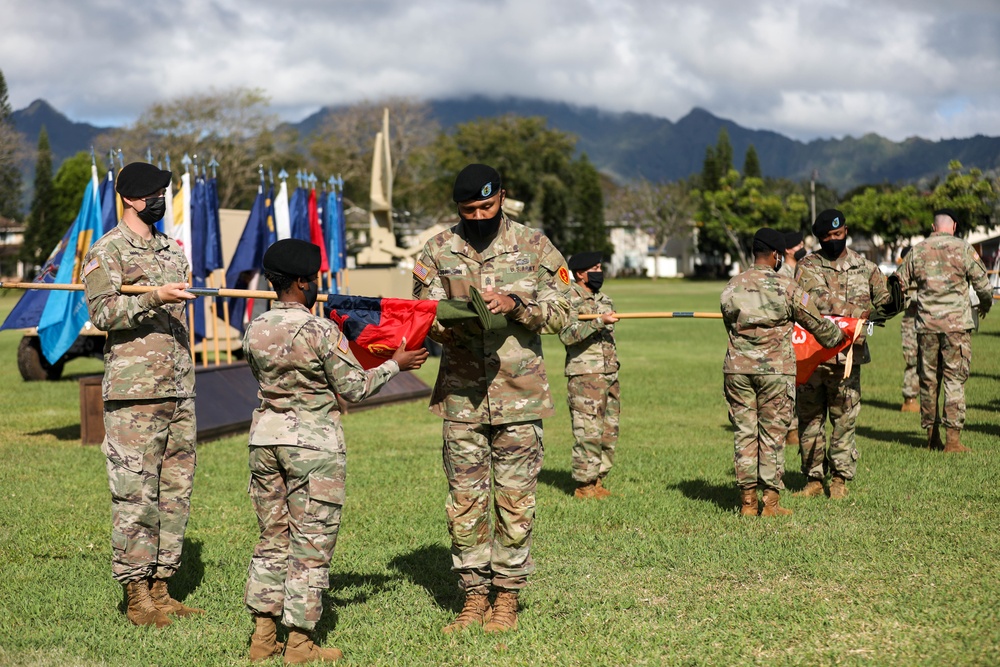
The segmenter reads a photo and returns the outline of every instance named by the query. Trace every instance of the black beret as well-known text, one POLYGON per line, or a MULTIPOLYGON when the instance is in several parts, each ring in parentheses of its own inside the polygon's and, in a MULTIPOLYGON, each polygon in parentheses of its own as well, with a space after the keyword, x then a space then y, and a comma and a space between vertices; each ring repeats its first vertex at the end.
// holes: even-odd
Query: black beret
POLYGON ((172 176, 170 171, 162 170, 151 164, 143 162, 134 162, 127 165, 119 172, 116 183, 116 191, 121 195, 130 199, 143 198, 165 187, 170 183, 172 176))
POLYGON ((950 208, 941 208, 934 211, 933 214, 936 217, 940 215, 945 215, 951 217, 953 221, 957 222, 959 219, 958 213, 954 209, 950 208))
POLYGON ((572 272, 583 271, 601 263, 603 256, 602 252, 596 251, 591 252, 583 252, 574 254, 567 262, 568 267, 572 272))
POLYGON ((291 277, 309 277, 318 272, 321 265, 321 251, 319 246, 303 240, 295 239, 284 239, 274 243, 265 251, 262 261, 263 269, 267 272, 280 274, 291 277))
POLYGON ((905 259, 906 257, 910 252, 912 247, 910 246, 906 246, 904 247, 903 247, 900 253, 900 259, 905 259))
POLYGON ((828 209, 821 212, 817 217, 812 227, 813 235, 820 239, 832 230, 839 229, 846 226, 846 218, 843 213, 835 209, 828 209))
POLYGON ((490 166, 482 164, 469 164, 459 173, 454 184, 453 197, 454 202, 459 203, 476 200, 484 200, 490 198, 501 190, 501 181, 499 172, 490 166))
POLYGON ((773 229, 769 228, 761 228, 755 233, 753 241, 753 249, 755 253, 769 250, 773 250, 783 254, 785 250, 785 245, 784 234, 773 229))
POLYGON ((803 236, 800 231, 784 232, 784 241, 786 250, 798 245, 803 242, 803 236))

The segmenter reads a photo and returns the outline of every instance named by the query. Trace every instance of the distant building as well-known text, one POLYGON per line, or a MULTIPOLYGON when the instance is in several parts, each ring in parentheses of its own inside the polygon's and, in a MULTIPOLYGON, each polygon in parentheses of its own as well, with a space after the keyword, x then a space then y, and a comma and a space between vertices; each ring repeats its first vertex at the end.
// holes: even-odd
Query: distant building
POLYGON ((21 249, 25 227, 23 223, 0 216, 0 279, 7 280, 20 280, 24 274, 24 265, 18 258, 21 249))

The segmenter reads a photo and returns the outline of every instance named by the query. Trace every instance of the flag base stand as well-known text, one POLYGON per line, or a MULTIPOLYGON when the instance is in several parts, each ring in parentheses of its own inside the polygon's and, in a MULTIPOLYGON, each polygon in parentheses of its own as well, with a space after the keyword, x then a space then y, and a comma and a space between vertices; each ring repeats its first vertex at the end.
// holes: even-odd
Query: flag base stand
MULTIPOLYGON (((242 432, 248 434, 253 411, 260 405, 257 395, 258 385, 245 361, 227 365, 196 368, 196 404, 197 442, 206 442, 242 432)), ((388 382, 379 393, 357 404, 347 403, 339 399, 342 413, 351 413, 391 404, 422 399, 430 396, 431 388, 412 373, 401 373, 388 382)), ((104 438, 102 387, 102 375, 89 375, 79 379, 80 397, 81 443, 85 445, 100 444, 104 438)))

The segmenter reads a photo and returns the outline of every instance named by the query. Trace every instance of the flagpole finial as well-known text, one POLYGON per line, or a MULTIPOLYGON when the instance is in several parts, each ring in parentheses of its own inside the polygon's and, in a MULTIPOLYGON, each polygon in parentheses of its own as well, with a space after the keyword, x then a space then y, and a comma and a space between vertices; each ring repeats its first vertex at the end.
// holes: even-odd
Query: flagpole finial
POLYGON ((169 153, 166 153, 164 159, 166 166, 168 172, 171 168, 171 161, 169 153))
POLYGON ((190 157, 186 152, 181 161, 182 165, 184 165, 186 171, 190 174, 190 165, 193 163, 190 157))
POLYGON ((212 168, 212 178, 217 178, 217 174, 216 170, 219 165, 218 161, 213 156, 208 166, 212 168))
POLYGON ((153 159, 151 148, 152 147, 147 147, 146 158, 147 163, 152 163, 153 159))
POLYGON ((117 151, 117 155, 119 164, 119 169, 122 169, 124 166, 123 150, 120 147, 117 151))
POLYGON ((268 170, 269 176, 269 181, 272 187, 273 187, 274 183, 274 178, 273 167, 269 166, 268 170))
POLYGON ((287 179, 289 175, 287 171, 283 168, 282 168, 278 174, 278 178, 283 181, 287 179))
POLYGON ((96 167, 96 155, 94 146, 92 144, 91 149, 92 166, 96 167))

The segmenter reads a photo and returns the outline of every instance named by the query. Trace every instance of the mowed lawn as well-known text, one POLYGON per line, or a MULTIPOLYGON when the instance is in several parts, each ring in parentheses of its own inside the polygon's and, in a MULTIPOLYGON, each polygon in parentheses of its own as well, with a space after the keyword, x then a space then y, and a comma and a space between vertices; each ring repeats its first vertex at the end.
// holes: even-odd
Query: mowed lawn
MULTIPOLYGON (((902 370, 898 318, 871 337, 874 362, 863 369, 863 407, 858 428, 859 470, 846 501, 782 497, 795 516, 769 520, 738 517, 730 429, 721 387, 726 335, 720 320, 636 320, 618 324, 623 410, 617 463, 606 484, 615 495, 607 501, 578 501, 571 496, 570 433, 559 340, 548 336, 544 349, 558 415, 545 422, 545 465, 540 477, 533 550, 538 569, 523 597, 519 631, 509 634, 444 636, 439 632, 461 606, 450 559, 444 508, 446 485, 440 462, 440 422, 421 401, 345 416, 349 455, 348 496, 319 634, 323 643, 344 649, 346 664, 405 665, 991 665, 1000 664, 1000 417, 1000 316, 997 312, 974 337, 965 440, 973 453, 949 456, 924 450, 918 415, 898 413, 902 370)), ((18 333, 2 332, 0 347, 0 665, 244 665, 252 623, 241 602, 247 567, 256 536, 256 522, 248 497, 245 434, 201 444, 183 568, 175 579, 174 594, 208 613, 161 630, 133 628, 119 612, 123 592, 110 576, 110 509, 104 462, 98 447, 80 446, 78 374, 100 372, 98 360, 75 360, 60 383, 22 383, 15 364, 18 333)), ((717 312, 722 282, 608 281, 620 311, 687 310, 717 312)), ((803 486, 796 449, 786 454, 789 492, 803 486)), ((18 295, 0 297, 0 315, 9 311, 18 295)), ((436 359, 419 373, 433 383, 436 359)))

